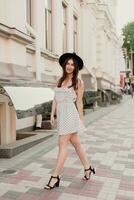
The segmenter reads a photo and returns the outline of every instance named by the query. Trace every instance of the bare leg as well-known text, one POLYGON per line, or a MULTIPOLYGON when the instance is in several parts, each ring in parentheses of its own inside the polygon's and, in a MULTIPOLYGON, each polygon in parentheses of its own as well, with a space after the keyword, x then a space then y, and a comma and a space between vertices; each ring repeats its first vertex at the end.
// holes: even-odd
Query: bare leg
MULTIPOLYGON (((88 160, 86 152, 83 146, 81 145, 80 140, 80 139, 77 133, 75 133, 71 135, 70 141, 75 148, 76 152, 80 159, 84 167, 84 169, 88 169, 90 165, 89 164, 89 160, 88 160)), ((89 172, 85 172, 85 173, 87 177, 88 179, 89 177, 89 172)))
POLYGON ((67 157, 68 151, 67 153, 67 148, 71 135, 72 134, 69 134, 65 135, 59 136, 59 150, 57 159, 56 166, 53 173, 53 176, 55 176, 59 175, 62 168, 67 157))
MULTIPOLYGON (((69 140, 70 140, 71 134, 69 134, 65 135, 59 136, 59 150, 57 159, 55 168, 52 174, 52 176, 57 177, 60 173, 65 161, 67 157, 67 148, 69 140)), ((53 186, 57 181, 57 179, 55 178, 53 178, 50 183, 50 186, 53 186)))

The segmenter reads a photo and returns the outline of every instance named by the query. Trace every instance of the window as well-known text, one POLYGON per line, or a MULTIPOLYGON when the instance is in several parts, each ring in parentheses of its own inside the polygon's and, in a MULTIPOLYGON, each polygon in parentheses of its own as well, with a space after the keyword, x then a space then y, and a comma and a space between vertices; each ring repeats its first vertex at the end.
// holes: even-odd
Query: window
POLYGON ((62 16, 63 22, 63 52, 66 52, 67 50, 67 6, 63 3, 62 2, 62 6, 63 10, 62 8, 63 12, 63 18, 62 16))
POLYGON ((32 22, 32 13, 33 15, 32 8, 32 0, 26 0, 26 10, 27 14, 26 12, 27 16, 26 15, 27 19, 27 23, 31 26, 33 25, 32 22))
POLYGON ((45 0, 45 23, 46 37, 46 49, 50 50, 51 52, 52 50, 52 0, 45 0))
POLYGON ((78 48, 78 40, 77 27, 77 23, 78 21, 76 16, 74 14, 73 19, 73 46, 74 52, 77 52, 78 48))

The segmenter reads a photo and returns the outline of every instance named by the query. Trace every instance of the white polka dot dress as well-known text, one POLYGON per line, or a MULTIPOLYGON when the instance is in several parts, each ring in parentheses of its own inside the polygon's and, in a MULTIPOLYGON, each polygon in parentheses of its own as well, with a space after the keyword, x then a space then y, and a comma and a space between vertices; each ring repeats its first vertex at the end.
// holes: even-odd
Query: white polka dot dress
POLYGON ((63 135, 76 132, 78 133, 80 132, 84 132, 86 129, 84 125, 79 116, 79 114, 77 110, 76 106, 74 102, 76 101, 76 94, 73 87, 67 88, 69 87, 55 87, 55 97, 54 97, 56 101, 57 105, 56 109, 57 117, 57 128, 59 135, 63 135))

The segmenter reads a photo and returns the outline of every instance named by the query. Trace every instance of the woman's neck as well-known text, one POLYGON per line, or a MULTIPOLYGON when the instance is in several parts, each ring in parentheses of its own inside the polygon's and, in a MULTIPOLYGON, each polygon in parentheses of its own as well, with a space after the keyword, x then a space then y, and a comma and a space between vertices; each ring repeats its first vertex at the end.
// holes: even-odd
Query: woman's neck
POLYGON ((67 81, 72 80, 73 74, 69 74, 69 76, 68 74, 66 80, 69 80, 67 81))

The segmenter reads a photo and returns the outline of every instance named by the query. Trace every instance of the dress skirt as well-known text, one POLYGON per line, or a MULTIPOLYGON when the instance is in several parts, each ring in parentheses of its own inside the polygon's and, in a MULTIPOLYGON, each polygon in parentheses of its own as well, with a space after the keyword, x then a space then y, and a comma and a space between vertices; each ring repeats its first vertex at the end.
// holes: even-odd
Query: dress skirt
POLYGON ((59 135, 65 135, 67 134, 77 132, 75 133, 80 133, 84 131, 85 131, 85 127, 79 116, 79 114, 75 105, 74 102, 70 102, 72 103, 61 103, 57 104, 57 128, 59 135))

